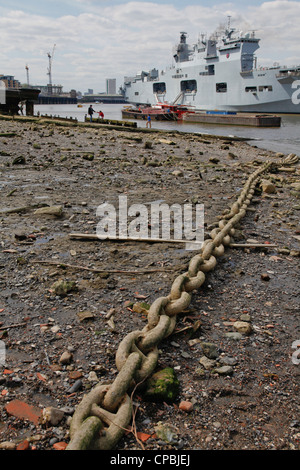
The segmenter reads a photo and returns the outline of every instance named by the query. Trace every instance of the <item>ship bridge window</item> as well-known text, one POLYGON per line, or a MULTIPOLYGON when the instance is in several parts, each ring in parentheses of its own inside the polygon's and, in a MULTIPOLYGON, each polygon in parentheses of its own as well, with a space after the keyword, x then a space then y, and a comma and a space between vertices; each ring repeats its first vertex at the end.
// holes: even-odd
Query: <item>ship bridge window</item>
POLYGON ((247 86, 249 87, 245 87, 245 91, 248 92, 256 93, 257 91, 257 87, 255 86, 247 86))
POLYGON ((166 83, 164 82, 157 82, 159 83, 154 83, 153 86, 153 92, 156 93, 165 93, 166 91, 166 83))
POLYGON ((226 82, 222 82, 220 83, 216 83, 216 92, 219 93, 226 93, 227 91, 227 84, 226 82))
POLYGON ((183 80, 185 81, 181 81, 181 91, 186 93, 197 92, 197 84, 196 80, 183 80))
POLYGON ((205 71, 199 72, 199 75, 203 76, 210 75, 214 75, 215 73, 215 69, 214 64, 206 66, 205 67, 205 71))
POLYGON ((273 91, 273 87, 271 86, 259 86, 259 92, 268 91, 273 91))

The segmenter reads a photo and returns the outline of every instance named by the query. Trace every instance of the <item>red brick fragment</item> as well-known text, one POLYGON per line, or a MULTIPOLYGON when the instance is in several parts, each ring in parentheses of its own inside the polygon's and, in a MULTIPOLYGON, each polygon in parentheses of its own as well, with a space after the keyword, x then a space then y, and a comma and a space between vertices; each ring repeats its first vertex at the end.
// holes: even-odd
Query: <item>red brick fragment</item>
POLYGON ((65 450, 67 446, 67 443, 66 443, 62 441, 60 442, 58 442, 53 445, 53 448, 56 450, 65 450))
POLYGON ((29 442, 26 440, 25 440, 19 444, 18 445, 16 448, 16 450, 29 450, 29 442))
POLYGON ((42 414, 42 410, 37 407, 28 404, 20 400, 14 400, 6 404, 5 408, 8 414, 16 417, 20 419, 23 419, 28 420, 32 422, 36 425, 38 425, 42 414))
POLYGON ((186 412, 191 412, 193 409, 193 404, 191 402, 187 401, 182 401, 179 405, 179 409, 186 412))

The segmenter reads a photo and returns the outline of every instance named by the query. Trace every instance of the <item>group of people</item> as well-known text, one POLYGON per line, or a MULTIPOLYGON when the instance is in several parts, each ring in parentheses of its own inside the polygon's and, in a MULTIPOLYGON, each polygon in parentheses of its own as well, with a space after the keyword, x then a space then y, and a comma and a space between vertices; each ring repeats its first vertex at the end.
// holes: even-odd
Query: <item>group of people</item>
MULTIPOLYGON (((98 113, 93 108, 91 104, 88 109, 88 113, 90 117, 90 122, 92 122, 93 116, 94 113, 98 113)), ((150 114, 148 114, 147 119, 146 125, 147 129, 149 126, 151 129, 151 118, 150 114)), ((99 116, 102 120, 104 117, 104 113, 100 110, 101 111, 98 111, 99 116)))
MULTIPOLYGON (((88 113, 90 117, 90 122, 92 122, 94 112, 95 113, 96 113, 98 112, 94 110, 91 104, 88 109, 88 113)), ((102 120, 104 117, 104 113, 100 110, 101 111, 98 111, 99 116, 102 120)))

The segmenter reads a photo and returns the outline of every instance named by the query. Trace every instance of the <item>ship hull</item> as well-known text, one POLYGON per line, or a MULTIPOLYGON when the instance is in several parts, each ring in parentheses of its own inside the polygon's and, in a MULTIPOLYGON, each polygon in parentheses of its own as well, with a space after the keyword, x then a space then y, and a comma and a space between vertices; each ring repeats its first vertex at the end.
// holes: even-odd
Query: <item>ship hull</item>
POLYGON ((263 69, 254 67, 254 52, 258 45, 258 40, 246 38, 236 42, 230 41, 222 48, 215 50, 215 55, 210 57, 206 54, 194 54, 193 58, 179 62, 174 66, 160 72, 153 70, 157 72, 154 78, 148 73, 143 73, 124 81, 124 96, 127 102, 136 105, 151 105, 159 101, 192 107, 196 110, 212 111, 211 110, 253 113, 300 114, 300 67, 291 69, 276 67, 263 69), (252 59, 244 66, 244 57, 252 59))
MULTIPOLYGON (((208 77, 203 80, 197 79, 197 91, 186 93, 180 97, 179 103, 186 106, 191 106, 198 110, 218 110, 222 111, 272 113, 282 114, 286 113, 293 114, 300 114, 300 75, 298 80, 291 80, 287 83, 281 83, 276 76, 275 70, 271 70, 264 72, 257 72, 248 77, 244 77, 238 74, 227 77, 227 74, 222 74, 218 77, 208 77), (215 93, 216 87, 221 79, 223 83, 227 83, 227 93, 215 93)), ((149 105, 155 103, 157 98, 172 104, 181 93, 180 83, 169 74, 164 76, 164 82, 166 85, 166 92, 162 94, 156 94, 153 90, 153 83, 149 82, 137 81, 125 90, 125 98, 128 103, 139 105, 149 105)), ((186 74, 192 78, 198 75, 197 67, 194 67, 186 74)))

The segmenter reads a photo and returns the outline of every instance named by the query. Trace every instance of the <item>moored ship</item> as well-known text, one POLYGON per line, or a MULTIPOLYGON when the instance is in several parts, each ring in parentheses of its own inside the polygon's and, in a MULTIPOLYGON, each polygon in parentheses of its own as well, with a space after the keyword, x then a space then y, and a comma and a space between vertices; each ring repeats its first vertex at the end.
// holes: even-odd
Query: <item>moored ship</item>
POLYGON ((288 67, 277 65, 273 67, 265 68, 258 67, 255 53, 259 48, 260 39, 256 38, 254 32, 246 33, 238 32, 229 25, 221 39, 212 35, 209 39, 200 38, 192 47, 187 42, 187 32, 180 33, 180 41, 173 51, 174 64, 162 71, 154 69, 148 72, 142 71, 134 77, 125 77, 123 91, 126 102, 138 105, 151 105, 160 102, 191 107, 195 110, 238 112, 249 113, 280 113, 300 114, 300 66, 288 67))

